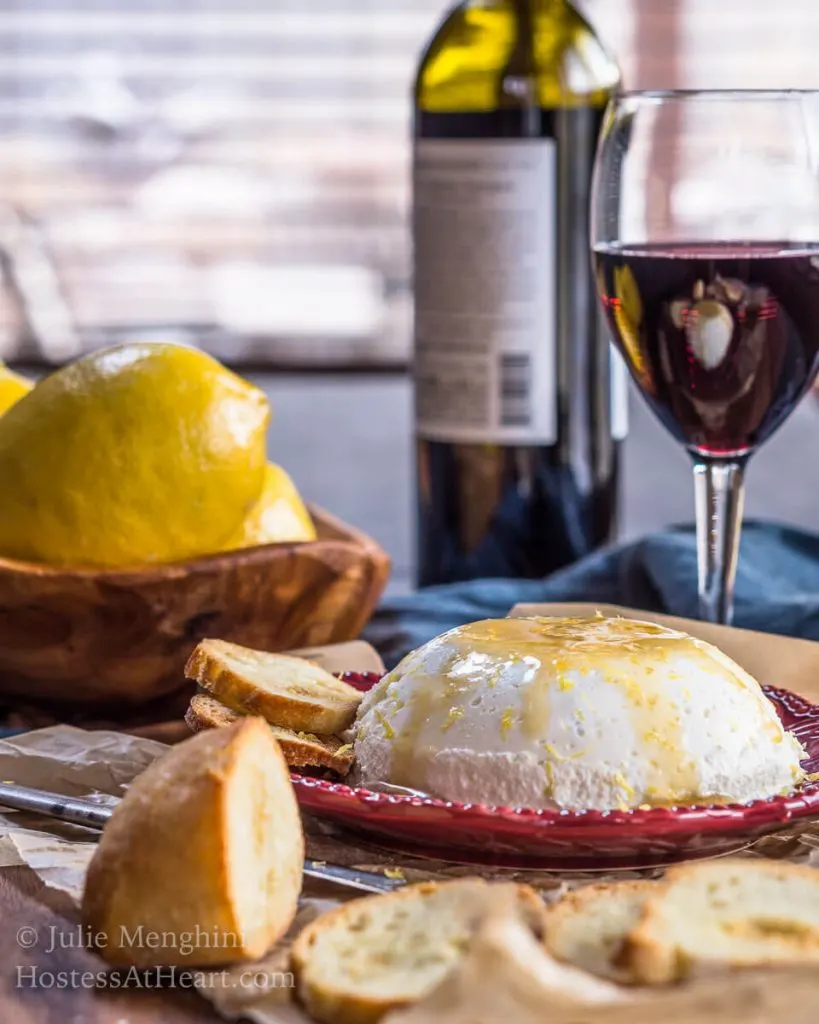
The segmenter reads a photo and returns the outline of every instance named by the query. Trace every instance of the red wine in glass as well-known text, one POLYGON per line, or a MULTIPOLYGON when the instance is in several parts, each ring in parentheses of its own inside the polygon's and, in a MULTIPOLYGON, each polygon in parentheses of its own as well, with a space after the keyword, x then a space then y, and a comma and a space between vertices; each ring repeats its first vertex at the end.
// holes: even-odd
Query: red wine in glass
POLYGON ((657 415, 674 436, 698 455, 720 458, 744 456, 767 439, 783 422, 811 384, 819 359, 819 247, 770 243, 697 243, 629 245, 617 244, 596 245, 594 252, 597 284, 612 336, 628 363, 632 375, 657 415))

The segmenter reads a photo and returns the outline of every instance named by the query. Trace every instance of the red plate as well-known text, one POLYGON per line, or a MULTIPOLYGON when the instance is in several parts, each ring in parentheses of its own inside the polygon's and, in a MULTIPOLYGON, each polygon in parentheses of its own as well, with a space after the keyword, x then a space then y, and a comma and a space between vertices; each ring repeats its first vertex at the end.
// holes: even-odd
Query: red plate
MULTIPOLYGON (((789 795, 745 804, 607 812, 498 807, 371 792, 366 789, 294 773, 292 777, 301 808, 379 845, 437 859, 503 867, 578 870, 647 867, 735 852, 764 835, 786 828, 799 819, 819 815, 819 782, 810 783, 789 795)), ((797 736, 809 754, 803 766, 810 773, 819 770, 819 707, 785 689, 764 687, 785 726, 797 736)), ((349 673, 343 678, 365 691, 379 679, 377 675, 349 673)))

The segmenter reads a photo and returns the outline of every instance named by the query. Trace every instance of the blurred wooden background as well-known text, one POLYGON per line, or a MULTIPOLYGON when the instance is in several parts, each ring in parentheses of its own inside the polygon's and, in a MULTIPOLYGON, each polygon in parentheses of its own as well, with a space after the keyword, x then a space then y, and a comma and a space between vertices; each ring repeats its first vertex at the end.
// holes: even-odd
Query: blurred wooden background
MULTIPOLYGON (((448 6, 441 0, 153 0, 138 5, 122 0, 0 0, 0 257, 4 274, 0 305, 0 354, 60 362, 80 349, 136 330, 195 337, 225 359, 247 363, 401 366, 409 351, 408 151, 410 82, 420 48, 448 6)), ((815 41, 819 36, 819 4, 802 0, 607 0, 581 3, 620 58, 628 88, 819 86, 815 41)))

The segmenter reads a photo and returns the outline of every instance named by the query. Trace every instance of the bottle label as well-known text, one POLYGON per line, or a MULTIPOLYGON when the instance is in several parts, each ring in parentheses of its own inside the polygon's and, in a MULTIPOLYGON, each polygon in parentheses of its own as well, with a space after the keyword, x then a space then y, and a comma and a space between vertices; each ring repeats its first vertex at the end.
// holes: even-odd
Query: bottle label
POLYGON ((415 325, 416 423, 420 437, 452 442, 550 444, 556 440, 556 149, 554 139, 504 140, 416 140, 414 163, 415 325))
POLYGON ((611 433, 614 440, 619 441, 624 440, 628 433, 628 387, 629 375, 625 361, 618 350, 611 343, 610 347, 611 359, 611 433))

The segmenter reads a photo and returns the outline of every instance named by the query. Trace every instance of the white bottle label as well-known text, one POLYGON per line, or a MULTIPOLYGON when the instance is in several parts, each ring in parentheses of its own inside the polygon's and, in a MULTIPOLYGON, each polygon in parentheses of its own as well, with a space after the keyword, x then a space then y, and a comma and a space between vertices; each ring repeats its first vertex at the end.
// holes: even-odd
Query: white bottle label
POLYGON ((611 362, 611 434, 615 441, 620 441, 625 439, 628 433, 628 390, 629 374, 625 361, 614 345, 610 345, 611 362))
POLYGON ((414 161, 415 317, 416 422, 419 435, 432 441, 549 444, 556 440, 556 153, 554 140, 503 140, 417 140, 414 161))

